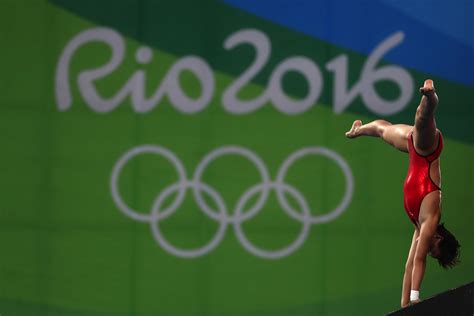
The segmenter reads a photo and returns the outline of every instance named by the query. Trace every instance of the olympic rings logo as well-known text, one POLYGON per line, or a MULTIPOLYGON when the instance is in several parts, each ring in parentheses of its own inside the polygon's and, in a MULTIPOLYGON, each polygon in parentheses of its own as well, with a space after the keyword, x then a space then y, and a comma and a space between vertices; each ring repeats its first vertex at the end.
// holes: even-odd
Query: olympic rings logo
POLYGON ((142 145, 125 152, 114 165, 110 181, 110 187, 113 200, 120 211, 133 220, 149 224, 154 238, 159 245, 167 252, 176 256, 186 258, 194 258, 207 254, 217 247, 224 237, 229 225, 232 225, 237 238, 243 248, 255 256, 268 259, 278 259, 289 255, 298 249, 305 241, 312 225, 330 222, 340 216, 347 208, 352 198, 354 185, 353 176, 350 168, 346 161, 337 153, 325 147, 305 147, 293 153, 286 158, 278 170, 276 179, 272 181, 266 166, 260 157, 250 150, 244 147, 228 145, 216 149, 207 154, 199 163, 191 180, 188 180, 183 164, 175 154, 165 147, 154 145, 142 145), (342 199, 334 209, 324 215, 312 215, 307 201, 299 190, 289 184, 285 183, 285 177, 289 168, 300 159, 308 155, 320 155, 333 160, 342 171, 345 178, 345 191, 342 199), (148 214, 139 212, 128 205, 123 199, 119 191, 119 179, 124 166, 132 159, 143 154, 153 154, 161 156, 168 160, 174 167, 178 175, 178 180, 168 186, 157 195, 148 214), (302 228, 297 238, 287 246, 276 250, 261 249, 250 242, 242 229, 242 223, 251 219, 260 211, 266 202, 271 190, 275 191, 280 206, 290 217, 302 224, 302 228), (193 249, 181 249, 173 245, 165 239, 160 229, 159 223, 177 211, 184 199, 188 189, 191 189, 195 200, 200 210, 210 218, 218 223, 219 227, 213 238, 204 246, 193 249), (261 178, 261 182, 249 187, 240 197, 231 213, 223 198, 211 185, 202 181, 203 172, 214 160, 227 155, 236 155, 247 159, 254 164, 261 178), (299 205, 300 211, 295 210, 286 199, 285 194, 289 194, 299 205), (211 208, 203 197, 203 192, 213 199, 217 209, 211 208), (259 195, 254 205, 248 209, 244 210, 244 206, 257 194, 259 195), (164 201, 173 194, 177 195, 169 206, 163 207, 164 201))

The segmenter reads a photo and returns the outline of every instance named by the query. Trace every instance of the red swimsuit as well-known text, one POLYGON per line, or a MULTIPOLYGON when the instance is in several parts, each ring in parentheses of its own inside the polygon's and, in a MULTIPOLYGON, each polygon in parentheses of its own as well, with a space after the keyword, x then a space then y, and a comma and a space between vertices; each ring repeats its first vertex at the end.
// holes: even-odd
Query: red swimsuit
POLYGON ((431 163, 439 157, 443 148, 443 141, 442 134, 439 132, 439 140, 437 148, 432 154, 425 156, 418 154, 414 148, 413 137, 411 132, 408 141, 409 165, 408 173, 404 185, 404 206, 407 214, 414 224, 417 225, 421 205, 422 201, 427 194, 440 189, 440 187, 434 183, 430 176, 430 169, 431 163))

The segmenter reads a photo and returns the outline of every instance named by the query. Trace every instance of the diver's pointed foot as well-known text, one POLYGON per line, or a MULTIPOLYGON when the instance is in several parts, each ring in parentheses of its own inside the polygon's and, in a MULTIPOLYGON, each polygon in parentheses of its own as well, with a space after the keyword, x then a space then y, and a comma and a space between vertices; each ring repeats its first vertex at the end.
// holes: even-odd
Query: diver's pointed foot
POLYGON ((345 136, 348 138, 354 138, 358 136, 359 136, 359 132, 358 134, 359 129, 362 124, 362 121, 360 120, 355 120, 350 130, 345 133, 345 136))

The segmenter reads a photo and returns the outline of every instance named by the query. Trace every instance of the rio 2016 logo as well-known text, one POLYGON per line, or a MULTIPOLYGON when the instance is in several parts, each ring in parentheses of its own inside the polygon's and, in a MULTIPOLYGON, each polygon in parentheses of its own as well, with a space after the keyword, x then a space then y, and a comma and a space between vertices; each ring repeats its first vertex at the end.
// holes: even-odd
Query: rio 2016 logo
MULTIPOLYGON (((79 92, 87 105, 95 112, 108 112, 114 110, 129 96, 134 112, 145 113, 151 111, 166 96, 178 111, 189 114, 198 113, 206 107, 215 94, 215 83, 214 72, 206 61, 198 56, 185 56, 176 61, 170 68, 157 89, 148 99, 145 95, 146 72, 142 70, 135 71, 118 92, 110 98, 103 98, 93 82, 111 75, 122 63, 125 56, 125 46, 123 36, 111 28, 97 27, 83 31, 72 38, 66 45, 58 61, 55 77, 55 93, 57 106, 60 111, 67 111, 73 104, 69 77, 71 60, 82 46, 95 42, 103 43, 111 49, 112 55, 108 62, 95 69, 84 70, 78 76, 77 83, 79 92), (190 71, 200 83, 201 92, 198 98, 191 98, 184 93, 179 81, 179 76, 184 71, 190 71)), ((251 113, 270 102, 277 110, 286 115, 295 115, 305 112, 317 103, 324 85, 320 67, 310 58, 303 56, 291 56, 280 62, 271 73, 267 86, 259 96, 251 100, 238 99, 238 92, 259 73, 269 60, 272 48, 268 36, 258 29, 243 29, 231 34, 223 43, 225 50, 231 50, 240 45, 246 44, 254 47, 256 53, 253 63, 237 77, 221 94, 221 104, 227 112, 234 115, 241 115, 251 113), (296 100, 286 95, 282 87, 282 79, 285 73, 291 71, 300 73, 307 81, 308 91, 304 98, 296 100)), ((358 80, 352 87, 348 88, 348 75, 349 61, 347 55, 340 55, 326 63, 326 69, 334 74, 333 109, 334 113, 341 113, 360 95, 366 107, 376 115, 391 115, 399 112, 405 108, 412 97, 414 88, 412 76, 403 68, 395 65, 377 66, 382 57, 403 41, 404 36, 403 32, 396 32, 385 39, 371 52, 364 64, 358 80), (400 93, 395 100, 387 100, 380 96, 374 87, 378 81, 390 81, 398 86, 400 93)), ((137 50, 135 56, 137 63, 148 64, 153 56, 152 49, 144 46, 137 50)))
MULTIPOLYGON (((288 256, 298 249, 306 240, 312 226, 336 220, 348 207, 352 198, 354 183, 351 169, 343 157, 334 151, 325 147, 304 147, 289 155, 282 163, 275 178, 271 178, 267 166, 256 153, 242 146, 226 145, 213 150, 202 159, 191 178, 187 177, 183 163, 175 154, 165 147, 154 145, 139 145, 126 152, 115 162, 110 180, 110 192, 117 209, 133 220, 148 224, 155 240, 167 253, 184 258, 196 258, 212 252, 223 239, 228 227, 232 227, 241 246, 252 255, 267 259, 276 259, 288 256), (342 171, 345 181, 344 195, 337 206, 321 215, 312 215, 307 199, 299 188, 285 181, 285 175, 291 166, 307 155, 318 155, 332 160, 342 171), (154 202, 149 210, 135 210, 124 200, 119 190, 122 171, 129 161, 143 154, 155 154, 168 160, 177 172, 178 179, 156 195, 154 202), (263 207, 272 191, 276 193, 280 207, 290 218, 301 223, 301 231, 292 243, 279 249, 270 250, 255 246, 246 236, 242 224, 255 216, 263 207), (185 249, 176 246, 165 238, 160 227, 160 222, 174 214, 181 206, 187 192, 192 192, 197 208, 218 224, 219 228, 207 244, 197 248, 185 249), (202 181, 202 174, 205 168, 216 159, 227 155, 235 155, 245 158, 255 165, 261 180, 241 194, 236 205, 227 205, 222 194, 211 185, 202 181), (297 211, 287 200, 287 195, 297 202, 297 211), (172 204, 165 207, 164 201, 175 195, 172 204), (207 204, 204 195, 213 200, 214 208, 207 204), (249 208, 244 207, 255 198, 257 202, 249 208)), ((68 42, 62 52, 57 65, 55 77, 55 92, 57 108, 65 112, 73 106, 72 84, 76 84, 80 95, 84 101, 94 112, 105 113, 112 111, 129 99, 133 110, 137 113, 147 113, 154 109, 165 96, 179 113, 197 114, 209 105, 216 93, 215 73, 207 61, 198 56, 190 55, 179 58, 170 67, 155 91, 147 98, 145 91, 148 73, 141 69, 135 70, 114 95, 104 98, 97 89, 96 81, 112 75, 123 64, 126 53, 124 37, 112 28, 97 27, 82 31, 68 42), (111 55, 105 63, 92 69, 80 69, 75 83, 70 77, 70 69, 73 58, 79 58, 78 50, 91 43, 105 44, 111 50, 111 55), (190 98, 180 84, 180 76, 184 71, 192 73, 201 85, 199 97, 190 98)), ((242 29, 228 36, 223 43, 224 50, 232 50, 240 45, 251 45, 255 51, 255 57, 249 66, 222 90, 220 97, 222 107, 231 115, 247 115, 268 104, 284 115, 295 115, 304 113, 317 104, 324 85, 322 72, 317 63, 305 56, 291 56, 280 61, 271 72, 267 83, 260 94, 252 99, 239 99, 239 92, 255 78, 269 61, 272 50, 271 41, 265 33, 256 29, 242 29), (298 100, 286 94, 282 85, 283 76, 289 72, 297 72, 306 80, 308 88, 305 96, 298 100)), ((343 54, 335 57, 325 64, 325 69, 333 73, 333 112, 338 113, 345 111, 357 97, 361 98, 368 109, 378 115, 391 115, 404 109, 412 97, 414 84, 411 76, 404 68, 394 65, 379 65, 384 55, 403 41, 404 33, 398 32, 389 36, 379 43, 365 60, 358 79, 350 88, 348 82, 349 57, 343 54), (378 81, 389 81, 398 86, 399 94, 397 98, 389 100, 382 98, 374 88, 378 81)), ((142 45, 135 51, 135 61, 144 65, 150 63, 153 57, 152 49, 142 45)))

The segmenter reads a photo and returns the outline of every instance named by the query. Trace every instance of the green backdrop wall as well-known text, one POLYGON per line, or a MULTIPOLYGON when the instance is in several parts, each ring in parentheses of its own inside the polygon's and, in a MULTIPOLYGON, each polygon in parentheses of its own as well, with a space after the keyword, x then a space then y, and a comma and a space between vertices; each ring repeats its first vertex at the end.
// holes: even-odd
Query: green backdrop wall
MULTIPOLYGON (((462 265, 445 272, 430 258, 422 290, 424 298, 474 279, 473 213, 474 141, 472 130, 474 86, 466 72, 473 71, 471 37, 464 44, 413 18, 389 1, 367 1, 359 3, 352 20, 345 20, 340 1, 251 3, 244 1, 127 1, 7 0, 0 2, 0 134, 2 173, 0 179, 0 315, 379 315, 399 307, 402 277, 413 229, 403 209, 403 184, 409 158, 375 138, 348 140, 343 135, 355 119, 369 121, 379 117, 398 123, 412 124, 423 79, 434 78, 440 99, 436 122, 445 135, 445 149, 442 156, 443 220, 462 243, 462 265), (380 5, 391 6, 386 18, 379 15, 380 5), (304 20, 308 5, 315 19, 304 20), (444 54, 435 45, 446 45, 444 54), (437 58, 451 66, 441 67, 437 58), (431 32, 422 33, 420 23, 431 32)), ((456 20, 449 10, 444 14, 469 29, 469 12, 456 20)), ((434 4, 432 16, 443 11, 434 4)))

